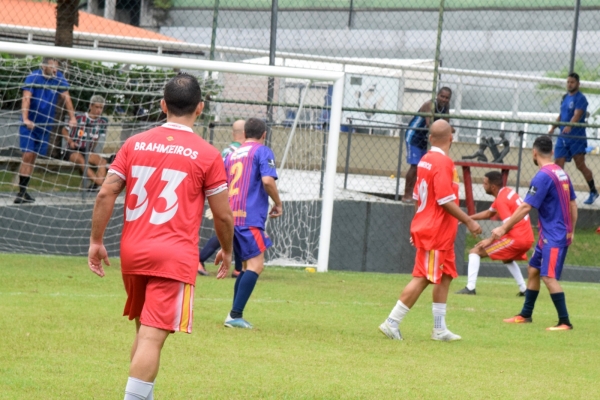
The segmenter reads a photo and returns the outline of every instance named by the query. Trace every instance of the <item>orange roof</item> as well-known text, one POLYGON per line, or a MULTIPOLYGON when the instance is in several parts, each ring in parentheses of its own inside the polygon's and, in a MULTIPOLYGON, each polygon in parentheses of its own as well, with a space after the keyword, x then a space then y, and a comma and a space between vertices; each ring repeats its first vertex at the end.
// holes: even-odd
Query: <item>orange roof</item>
MULTIPOLYGON (((56 29, 56 4, 45 1, 7 0, 1 0, 2 5, 0 8, 0 24, 23 26, 38 28, 56 29)), ((80 10, 79 13, 79 25, 74 27, 74 31, 115 36, 178 42, 176 39, 147 30, 94 15, 80 10)))

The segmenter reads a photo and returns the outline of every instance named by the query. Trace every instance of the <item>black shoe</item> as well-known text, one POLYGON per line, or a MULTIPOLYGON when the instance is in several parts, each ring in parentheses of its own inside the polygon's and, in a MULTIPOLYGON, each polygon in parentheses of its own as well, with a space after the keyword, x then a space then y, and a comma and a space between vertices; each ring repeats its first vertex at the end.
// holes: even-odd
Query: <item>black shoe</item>
POLYGON ((521 292, 521 290, 517 295, 517 297, 525 297, 525 291, 521 292))
POLYGON ((15 199, 14 202, 14 204, 18 204, 31 203, 35 202, 35 199, 30 196, 26 191, 24 194, 19 193, 15 199))
POLYGON ((476 295, 476 289, 470 290, 466 287, 454 293, 457 294, 461 294, 472 295, 476 295))

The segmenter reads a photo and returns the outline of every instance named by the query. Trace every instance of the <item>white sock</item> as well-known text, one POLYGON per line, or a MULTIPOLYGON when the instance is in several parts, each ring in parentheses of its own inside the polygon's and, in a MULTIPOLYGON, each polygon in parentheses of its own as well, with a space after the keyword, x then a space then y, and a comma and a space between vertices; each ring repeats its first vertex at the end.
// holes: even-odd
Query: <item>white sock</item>
POLYGON ((476 286, 476 282, 478 274, 480 267, 480 263, 481 257, 477 254, 473 254, 469 254, 468 269, 468 282, 466 287, 470 290, 474 290, 476 286))
POLYGON ((524 292, 526 289, 526 285, 520 269, 518 265, 515 261, 513 261, 510 263, 505 264, 508 269, 512 275, 518 285, 521 292, 524 292))
POLYGON ((445 321, 446 309, 446 303, 433 303, 432 308, 434 319, 434 329, 439 330, 445 330, 447 329, 445 321))
POLYGON ((408 312, 410 310, 402 301, 398 300, 396 305, 392 310, 388 318, 387 319, 387 323, 393 328, 397 329, 400 323, 404 317, 408 312))
POLYGON ((129 377, 127 383, 125 391, 125 395, 124 400, 146 400, 153 390, 153 382, 145 382, 141 380, 135 378, 129 377))

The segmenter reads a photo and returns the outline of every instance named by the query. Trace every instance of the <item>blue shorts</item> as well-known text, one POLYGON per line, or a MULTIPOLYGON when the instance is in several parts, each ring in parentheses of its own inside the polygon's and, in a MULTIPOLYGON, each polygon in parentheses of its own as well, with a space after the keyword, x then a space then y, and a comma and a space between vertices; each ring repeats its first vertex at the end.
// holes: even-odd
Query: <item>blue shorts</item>
POLYGON ((540 275, 560 280, 561 275, 568 249, 568 247, 552 247, 548 245, 544 245, 543 247, 538 243, 535 248, 534 253, 529 262, 529 266, 540 270, 540 275))
POLYGON ((267 248, 271 247, 272 243, 269 237, 262 228, 254 227, 242 227, 234 226, 234 239, 233 243, 236 256, 239 255, 242 261, 246 261, 257 256, 265 252, 267 248))
POLYGON ((587 146, 587 139, 582 136, 576 136, 571 138, 558 137, 555 147, 554 154, 554 159, 564 158, 568 162, 572 161, 573 156, 580 154, 585 154, 587 146))
POLYGON ((20 148, 22 152, 31 152, 36 153, 42 155, 46 155, 48 148, 48 144, 50 136, 50 130, 36 126, 33 130, 29 130, 26 126, 22 125, 19 130, 20 148))
POLYGON ((407 163, 411 165, 417 165, 423 156, 427 153, 427 149, 422 149, 418 147, 411 145, 407 143, 407 163))

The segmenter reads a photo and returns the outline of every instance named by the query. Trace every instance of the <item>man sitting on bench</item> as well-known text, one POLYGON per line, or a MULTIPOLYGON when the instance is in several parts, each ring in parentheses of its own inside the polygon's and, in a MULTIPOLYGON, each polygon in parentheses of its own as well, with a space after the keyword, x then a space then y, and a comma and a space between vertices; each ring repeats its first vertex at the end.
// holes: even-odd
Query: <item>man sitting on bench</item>
POLYGON ((93 183, 89 188, 90 191, 97 191, 103 182, 107 172, 107 161, 99 155, 93 152, 100 136, 106 133, 108 122, 106 118, 101 116, 105 103, 105 99, 99 95, 94 95, 90 100, 90 104, 89 111, 85 113, 76 112, 77 127, 70 129, 62 128, 62 134, 67 142, 67 148, 63 150, 61 157, 63 160, 72 162, 76 164, 84 175, 84 172, 93 183), (96 172, 88 166, 96 166, 96 172), (88 167, 86 170, 86 154, 87 156, 88 167))

